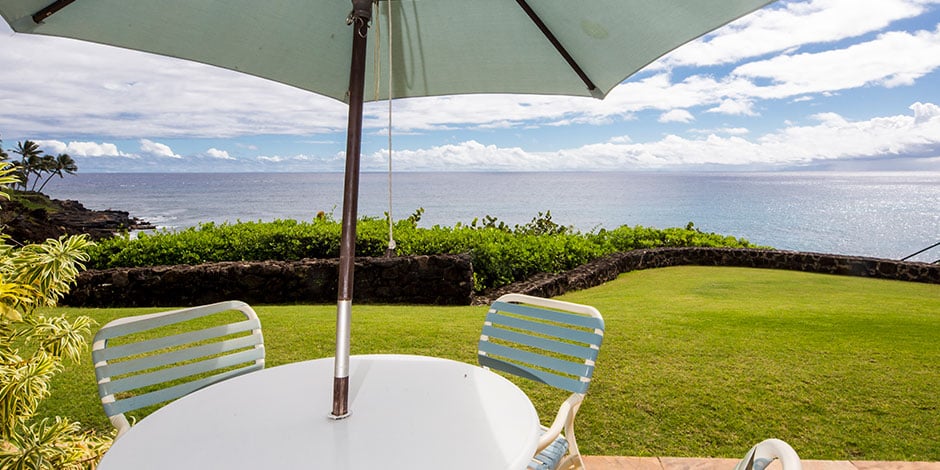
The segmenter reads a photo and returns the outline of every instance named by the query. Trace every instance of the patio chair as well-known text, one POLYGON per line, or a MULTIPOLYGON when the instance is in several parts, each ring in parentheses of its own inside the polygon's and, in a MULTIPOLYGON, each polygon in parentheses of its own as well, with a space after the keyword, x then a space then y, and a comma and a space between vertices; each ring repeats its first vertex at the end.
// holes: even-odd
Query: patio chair
POLYGON ((551 425, 543 429, 536 453, 528 468, 536 470, 551 470, 561 468, 583 468, 584 464, 577 447, 574 429, 574 420, 589 386, 604 332, 604 323, 601 314, 593 307, 555 300, 516 294, 503 295, 493 303, 486 317, 478 347, 478 361, 481 366, 505 372, 571 392, 570 396, 562 403, 551 425))
POLYGON ((777 439, 768 439, 763 441, 751 448, 742 460, 735 468, 735 470, 763 470, 776 459, 780 460, 783 470, 802 470, 801 462, 796 452, 784 441, 777 439))
POLYGON ((248 305, 239 301, 227 301, 207 305, 117 319, 108 323, 98 331, 94 339, 92 353, 99 394, 105 413, 117 430, 119 438, 132 426, 123 413, 173 400, 214 383, 263 368, 265 352, 260 322, 254 310, 248 305))

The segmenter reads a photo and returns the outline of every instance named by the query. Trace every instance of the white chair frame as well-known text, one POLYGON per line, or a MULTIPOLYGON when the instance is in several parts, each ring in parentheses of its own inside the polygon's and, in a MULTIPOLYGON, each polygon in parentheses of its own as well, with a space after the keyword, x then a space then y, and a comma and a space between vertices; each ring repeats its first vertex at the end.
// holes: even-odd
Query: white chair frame
POLYGON ((783 470, 802 470, 802 465, 799 456, 790 445, 779 439, 767 439, 752 447, 741 461, 736 465, 735 470, 765 470, 774 460, 779 459, 783 470))
POLYGON ((583 468, 584 464, 577 446, 574 429, 574 421, 591 381, 604 332, 604 319, 594 307, 562 301, 519 294, 507 294, 496 300, 488 312, 478 346, 478 360, 481 366, 502 371, 572 392, 561 405, 551 425, 543 429, 534 461, 540 468, 583 468), (567 454, 561 461, 545 452, 560 437, 567 441, 567 454))

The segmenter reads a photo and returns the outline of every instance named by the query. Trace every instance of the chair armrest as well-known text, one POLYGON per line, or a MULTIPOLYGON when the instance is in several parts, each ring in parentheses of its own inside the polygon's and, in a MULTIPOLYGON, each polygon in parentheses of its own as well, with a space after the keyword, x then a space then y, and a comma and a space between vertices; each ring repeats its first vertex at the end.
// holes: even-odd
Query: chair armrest
POLYGON ((574 393, 562 403, 551 425, 545 431, 542 435, 538 443, 536 453, 537 454, 550 445, 560 434, 565 427, 573 418, 580 404, 584 400, 584 395, 579 393, 574 393))
POLYGON ((799 456, 790 445, 783 441, 778 439, 768 439, 763 441, 751 448, 742 460, 735 468, 735 470, 764 470, 774 459, 780 459, 783 470, 802 470, 802 465, 799 456))

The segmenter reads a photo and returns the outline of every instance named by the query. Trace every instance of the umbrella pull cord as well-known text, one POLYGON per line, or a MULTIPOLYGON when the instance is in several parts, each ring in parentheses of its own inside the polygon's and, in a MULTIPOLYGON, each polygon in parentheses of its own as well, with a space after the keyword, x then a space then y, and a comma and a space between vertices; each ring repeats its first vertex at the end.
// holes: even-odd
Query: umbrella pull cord
MULTIPOLYGON (((393 78, 392 69, 393 65, 392 58, 393 31, 391 18, 392 14, 392 2, 386 0, 388 28, 387 34, 388 38, 388 126, 388 178, 387 182, 388 192, 388 209, 387 213, 388 233, 388 244, 385 257, 392 257, 396 255, 396 243, 394 239, 392 204, 393 200, 392 193, 392 103, 393 78)), ((380 46, 381 40, 375 40, 374 45, 374 94, 376 101, 379 97, 380 65, 380 46)), ((381 39, 381 21, 376 21, 376 37, 381 39)), ((377 9, 379 1, 375 0, 375 5, 377 9)))

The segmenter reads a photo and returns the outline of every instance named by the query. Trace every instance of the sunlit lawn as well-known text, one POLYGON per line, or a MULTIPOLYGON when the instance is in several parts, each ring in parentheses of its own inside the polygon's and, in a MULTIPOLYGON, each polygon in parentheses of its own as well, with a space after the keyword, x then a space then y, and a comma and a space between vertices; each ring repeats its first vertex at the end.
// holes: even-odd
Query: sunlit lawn
MULTIPOLYGON (((769 436, 787 440, 805 459, 940 460, 940 286, 794 272, 729 268, 679 267, 628 273, 605 285, 566 295, 562 299, 594 305, 605 315, 607 331, 594 382, 578 418, 577 430, 582 453, 596 455, 740 457, 751 445, 769 436)), ((485 307, 432 307, 355 305, 352 348, 354 354, 381 353, 423 354, 473 362, 485 307)), ((333 355, 334 305, 310 306, 255 306, 263 322, 268 366, 333 355)), ((52 397, 43 407, 45 413, 64 415, 101 430, 110 429, 97 400, 89 354, 83 363, 72 367, 56 379, 52 397)), ((542 390, 539 385, 517 382, 532 398, 545 420, 550 419, 563 395, 542 390)), ((155 309, 67 309, 60 311, 93 316, 99 323, 155 309)))

